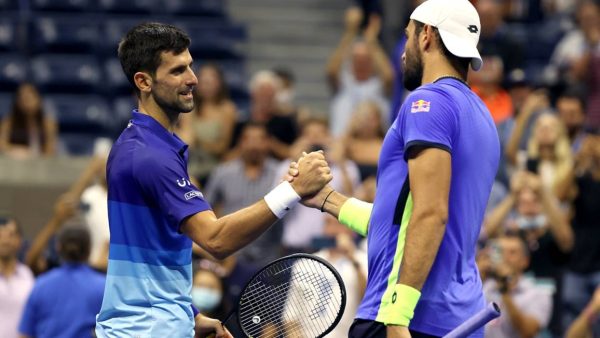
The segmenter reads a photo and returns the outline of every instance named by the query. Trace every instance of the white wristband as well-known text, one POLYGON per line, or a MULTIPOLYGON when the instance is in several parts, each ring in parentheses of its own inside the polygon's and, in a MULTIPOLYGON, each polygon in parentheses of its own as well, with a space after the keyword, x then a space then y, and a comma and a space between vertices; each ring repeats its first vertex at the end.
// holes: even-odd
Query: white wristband
POLYGON ((284 181, 268 193, 264 198, 265 201, 272 212, 280 219, 300 201, 301 197, 297 194, 288 181, 284 181))

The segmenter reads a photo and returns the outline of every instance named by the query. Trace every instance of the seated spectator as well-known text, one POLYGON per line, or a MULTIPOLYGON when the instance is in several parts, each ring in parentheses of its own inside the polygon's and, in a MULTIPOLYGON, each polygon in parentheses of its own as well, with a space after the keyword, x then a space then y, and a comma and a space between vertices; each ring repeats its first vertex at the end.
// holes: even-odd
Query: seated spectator
MULTIPOLYGON (((355 163, 345 157, 345 155, 333 141, 326 121, 314 118, 305 122, 302 128, 300 136, 291 148, 290 160, 297 160, 303 153, 323 149, 325 157, 329 163, 333 179, 330 183, 334 188, 352 196, 360 181, 358 168, 355 163)), ((312 252, 311 244, 313 238, 322 236, 325 223, 324 215, 318 210, 303 206, 299 206, 290 211, 283 219, 283 231, 282 242, 286 253, 299 252, 312 252)), ((278 168, 273 184, 278 184, 280 179, 287 173, 289 166, 289 161, 282 161, 278 168)))
POLYGON ((594 332, 594 327, 600 315, 600 286, 598 286, 595 291, 591 299, 585 308, 567 330, 565 338, 591 338, 600 335, 598 331, 594 332))
POLYGON ((378 41, 378 36, 381 29, 381 18, 376 14, 371 15, 368 25, 362 34, 362 39, 359 39, 360 33, 359 29, 363 14, 359 8, 351 8, 346 11, 345 23, 346 25, 344 34, 338 46, 329 59, 327 66, 327 77, 334 96, 331 106, 331 128, 334 136, 340 136, 347 128, 352 111, 358 103, 368 100, 376 102, 382 112, 386 114, 384 120, 387 126, 389 119, 389 105, 388 98, 391 93, 394 75, 391 64, 378 41))
POLYGON ((19 322, 28 297, 34 283, 34 278, 32 273, 28 267, 18 261, 17 257, 22 245, 22 232, 20 227, 16 220, 11 218, 0 218, 0 337, 7 338, 16 338, 19 336, 18 331, 19 322))
POLYGON ((536 285, 535 279, 524 277, 523 273, 529 265, 529 253, 526 245, 519 236, 502 236, 493 243, 488 272, 484 273, 487 277, 483 285, 484 294, 488 302, 494 302, 500 306, 503 315, 488 324, 485 328, 485 338, 494 338, 534 337, 548 325, 552 311, 552 293, 546 289, 536 285))
POLYGON ((190 146, 190 174, 204 182, 212 169, 218 165, 219 161, 229 149, 235 124, 237 120, 237 108, 230 98, 222 71, 215 64, 205 64, 200 67, 197 74, 198 82, 194 94, 195 105, 193 112, 182 114, 179 123, 178 135, 190 146))
POLYGON ((503 64, 501 59, 497 56, 485 56, 483 59, 483 65, 479 72, 471 72, 470 81, 473 90, 481 99, 489 110, 495 123, 499 124, 512 116, 514 110, 512 100, 509 94, 501 86, 503 78, 503 64))
POLYGON ((557 100, 556 105, 558 116, 565 127, 570 144, 572 153, 577 154, 581 147, 583 141, 586 137, 587 133, 584 127, 585 117, 585 110, 586 108, 584 99, 576 93, 567 92, 560 95, 557 100))
POLYGON ((379 160, 379 156, 385 135, 384 127, 381 114, 378 106, 373 101, 367 101, 358 105, 352 117, 346 133, 341 140, 343 150, 346 157, 358 165, 361 181, 363 181, 369 177, 377 175, 377 165, 379 160))
POLYGON ((209 317, 224 321, 229 313, 230 307, 224 294, 227 290, 221 277, 214 271, 207 269, 200 268, 195 271, 193 278, 192 292, 191 293, 193 305, 198 309, 200 313, 209 317))
POLYGON ((96 316, 100 310, 105 286, 105 276, 93 270, 87 263, 90 251, 90 233, 84 226, 70 226, 63 228, 58 236, 57 249, 63 264, 59 267, 39 276, 27 301, 19 326, 19 331, 22 338, 33 337, 39 338, 82 337, 93 337, 96 320, 96 316))
POLYGON ((57 124, 53 117, 44 114, 41 97, 36 87, 29 83, 23 83, 16 90, 11 110, 7 116, 0 122, 0 152, 3 152, 10 156, 17 158, 27 158, 41 155, 46 156, 51 156, 56 154, 57 148, 57 124))
MULTIPOLYGON (((572 202, 572 218, 571 222, 574 234, 574 242, 573 249, 563 283, 563 300, 562 304, 564 316, 563 321, 563 327, 566 328, 584 308, 586 303, 592 295, 592 290, 600 284, 600 153, 600 136, 590 135, 584 140, 581 149, 576 158, 574 169, 570 171, 564 183, 560 185, 558 192, 572 202)), ((600 329, 600 324, 596 324, 596 329, 600 329)))

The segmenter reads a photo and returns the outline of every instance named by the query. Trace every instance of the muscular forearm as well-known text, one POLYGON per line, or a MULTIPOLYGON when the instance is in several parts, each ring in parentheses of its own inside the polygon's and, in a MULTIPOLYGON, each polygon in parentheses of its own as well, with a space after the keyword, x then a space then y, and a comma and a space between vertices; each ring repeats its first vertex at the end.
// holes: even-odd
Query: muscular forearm
POLYGON ((592 338, 593 334, 592 330, 594 322, 593 317, 597 317, 600 313, 600 308, 595 308, 590 303, 584 310, 576 319, 571 325, 568 329, 565 336, 567 338, 592 338))
POLYGON ((34 240, 26 255, 25 260, 26 265, 30 267, 34 272, 38 273, 36 265, 39 258, 46 247, 50 239, 57 231, 62 222, 55 217, 52 217, 50 220, 42 229, 37 235, 34 240))
POLYGON ((514 303, 510 295, 508 294, 502 294, 502 300, 507 310, 507 313, 513 325, 522 338, 526 338, 533 337, 537 334, 540 329, 539 322, 538 324, 537 320, 523 313, 514 303))

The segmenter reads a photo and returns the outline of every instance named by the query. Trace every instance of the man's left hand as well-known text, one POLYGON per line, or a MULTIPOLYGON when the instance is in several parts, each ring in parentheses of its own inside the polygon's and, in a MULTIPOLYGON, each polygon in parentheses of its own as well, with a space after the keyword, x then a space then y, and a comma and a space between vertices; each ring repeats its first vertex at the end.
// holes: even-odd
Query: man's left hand
POLYGON ((388 338, 411 338, 411 335, 409 331, 408 327, 402 326, 389 325, 388 327, 387 325, 386 336, 388 338))

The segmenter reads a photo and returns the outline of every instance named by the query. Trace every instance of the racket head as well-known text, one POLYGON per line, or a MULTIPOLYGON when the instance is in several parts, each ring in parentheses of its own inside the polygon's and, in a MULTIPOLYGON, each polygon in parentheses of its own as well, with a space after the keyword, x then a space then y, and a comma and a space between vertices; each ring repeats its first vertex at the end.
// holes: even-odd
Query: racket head
POLYGON ((318 338, 323 337, 336 327, 344 313, 346 302, 346 288, 340 275, 330 263, 320 257, 309 254, 299 253, 280 258, 268 264, 255 274, 242 290, 236 311, 236 315, 239 327, 247 337, 258 338, 271 322, 279 332, 272 335, 264 335, 265 338, 286 337, 282 332, 282 326, 286 325, 285 319, 288 309, 296 310, 296 315, 300 316, 300 329, 311 322, 315 324, 310 333, 302 333, 302 337, 318 338), (304 300, 303 304, 298 304, 298 299, 304 300), (299 289, 303 292, 299 297, 297 294, 299 289), (320 317, 325 312, 326 318, 320 317), (293 291, 297 296, 289 294, 293 291), (325 295, 325 299, 317 298, 325 295), (286 303, 289 301, 295 304, 286 303))

